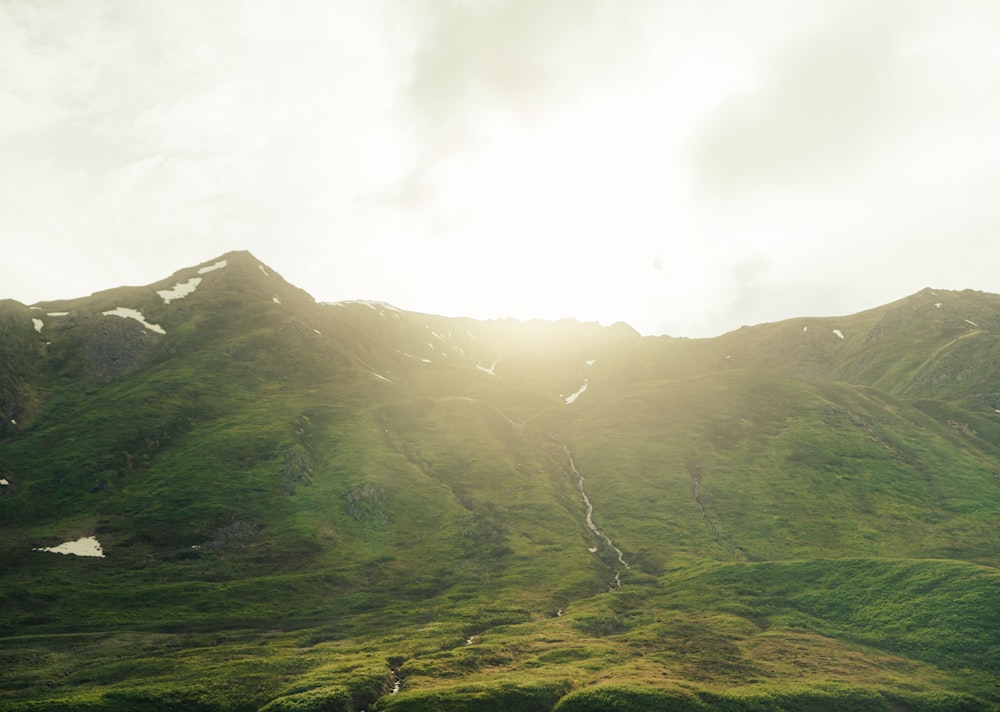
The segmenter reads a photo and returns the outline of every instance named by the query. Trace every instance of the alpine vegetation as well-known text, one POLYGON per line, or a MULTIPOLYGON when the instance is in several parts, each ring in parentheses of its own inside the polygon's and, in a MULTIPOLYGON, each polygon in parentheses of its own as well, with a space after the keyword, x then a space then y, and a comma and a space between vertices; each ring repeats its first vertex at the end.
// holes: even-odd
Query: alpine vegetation
POLYGON ((380 302, 319 303, 247 252, 233 252, 177 272, 156 283, 32 305, 0 301, 0 708, 7 710, 396 710, 991 710, 1000 707, 1000 466, 1000 295, 928 289, 859 314, 761 324, 709 339, 644 337, 625 324, 468 319, 414 313, 380 302))

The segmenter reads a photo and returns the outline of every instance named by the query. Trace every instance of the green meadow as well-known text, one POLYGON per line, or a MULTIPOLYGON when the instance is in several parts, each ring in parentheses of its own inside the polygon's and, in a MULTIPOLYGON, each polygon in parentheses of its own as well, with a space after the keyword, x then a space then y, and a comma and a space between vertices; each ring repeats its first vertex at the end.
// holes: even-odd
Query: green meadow
POLYGON ((193 266, 149 287, 122 288, 41 308, 65 313, 36 333, 27 305, 0 303, 0 479, 0 703, 3 710, 405 711, 410 710, 992 710, 1000 708, 1000 466, 1000 296, 969 292, 924 292, 859 315, 759 325, 706 340, 642 337, 624 325, 469 320, 419 314, 370 303, 325 305, 263 271, 249 253, 234 253, 191 294, 167 305, 154 293, 196 273, 193 266), (83 537, 99 539, 104 559, 36 551, 83 537), (138 309, 166 334, 103 312, 119 306, 138 309))

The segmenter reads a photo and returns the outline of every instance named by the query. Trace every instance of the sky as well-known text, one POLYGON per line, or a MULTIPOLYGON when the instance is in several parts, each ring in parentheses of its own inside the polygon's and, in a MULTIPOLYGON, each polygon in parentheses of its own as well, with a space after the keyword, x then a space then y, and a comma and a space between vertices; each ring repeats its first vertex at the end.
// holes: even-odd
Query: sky
POLYGON ((750 324, 795 317, 849 314, 898 299, 927 287, 1000 292, 1000 3, 985 1, 685 0, 0 0, 0 296, 25 303, 82 296, 115 286, 148 284, 234 249, 246 249, 318 300, 379 299, 404 309, 452 316, 626 322, 643 333, 706 338, 750 324))

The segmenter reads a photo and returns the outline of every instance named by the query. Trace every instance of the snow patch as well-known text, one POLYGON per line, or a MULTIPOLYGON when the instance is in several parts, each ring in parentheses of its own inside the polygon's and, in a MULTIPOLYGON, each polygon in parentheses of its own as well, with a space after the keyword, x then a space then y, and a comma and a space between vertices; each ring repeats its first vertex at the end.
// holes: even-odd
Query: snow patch
POLYGON ((372 371, 371 370, 372 375, 373 375, 377 378, 385 382, 387 382, 392 383, 391 379, 388 378, 376 372, 372 371))
POLYGON ((223 259, 211 265, 203 267, 198 270, 198 274, 204 274, 220 269, 227 267, 227 260, 223 259))
POLYGON ((50 312, 46 315, 52 317, 57 317, 66 316, 70 313, 68 312, 50 312))
POLYGON ((281 305, 282 303, 278 297, 276 296, 272 296, 272 301, 277 304, 281 305))
POLYGON ((565 398, 565 404, 571 404, 583 393, 587 390, 588 386, 588 382, 585 380, 583 384, 577 391, 570 395, 565 398))
POLYGON ((494 360, 490 367, 486 368, 476 363, 476 368, 481 371, 490 375, 496 376, 495 369, 497 362, 498 361, 494 360))
POLYGON ((935 303, 934 306, 939 309, 942 307, 942 303, 935 303))
POLYGON ((978 324, 968 319, 963 320, 970 325, 978 327, 978 324))
POLYGON ((146 328, 151 331, 162 334, 166 333, 162 327, 156 324, 148 323, 140 311, 123 307, 117 307, 116 309, 102 312, 102 315, 109 316, 116 316, 124 318, 128 318, 136 320, 146 328))
POLYGON ((78 556, 104 558, 105 556, 101 546, 96 537, 84 537, 72 542, 66 542, 55 547, 49 547, 35 548, 32 550, 63 554, 70 554, 78 556))
POLYGON ((263 264, 258 264, 259 268, 262 273, 266 276, 271 276, 267 271, 264 266, 263 264))
POLYGON ((314 333, 315 333, 318 335, 322 335, 321 331, 320 331, 317 329, 313 329, 314 333))
POLYGON ((400 309, 386 302, 367 300, 343 300, 335 302, 320 302, 321 305, 328 306, 335 306, 342 307, 356 304, 363 305, 375 311, 380 312, 381 308, 396 312, 402 313, 400 309))
POLYGON ((841 331, 839 329, 835 329, 831 332, 834 333, 838 338, 843 339, 845 338, 841 331))
POLYGON ((9 482, 7 479, 3 478, 1 479, 0 480, 0 486, 9 486, 9 482))
POLYGON ((32 318, 32 322, 37 333, 41 333, 42 329, 44 326, 44 322, 40 319, 36 318, 32 318))
POLYGON ((803 332, 807 332, 808 330, 808 326, 804 326, 803 328, 803 332))
POLYGON ((165 290, 157 290, 157 294, 162 298, 165 304, 168 304, 174 300, 180 299, 194 292, 202 280, 200 277, 194 277, 184 282, 177 282, 171 289, 165 290))
POLYGON ((424 363, 432 363, 432 361, 430 359, 424 358, 420 360, 424 363))
POLYGON ((596 359, 590 359, 585 361, 585 362, 588 367, 592 366, 596 363, 596 359))

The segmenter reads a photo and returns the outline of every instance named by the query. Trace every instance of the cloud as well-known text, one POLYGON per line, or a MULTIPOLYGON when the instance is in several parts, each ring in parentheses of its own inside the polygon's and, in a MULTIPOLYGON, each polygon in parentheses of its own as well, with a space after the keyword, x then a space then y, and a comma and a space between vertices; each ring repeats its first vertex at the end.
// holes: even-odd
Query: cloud
POLYGON ((490 139, 489 132, 498 119, 524 127, 600 82, 600 78, 630 48, 627 39, 645 20, 659 12, 653 2, 614 3, 607 0, 487 0, 483 2, 422 0, 406 0, 395 5, 404 18, 412 49, 407 68, 408 80, 402 99, 404 108, 413 124, 417 151, 412 168, 389 199, 402 207, 417 207, 435 201, 436 170, 452 156, 475 150, 490 139))
POLYGON ((619 5, 600 0, 552 0, 543 4, 527 0, 491 0, 476 2, 430 0, 414 3, 420 10, 412 17, 419 32, 412 59, 408 99, 426 124, 444 126, 461 119, 464 112, 499 104, 514 112, 529 111, 536 105, 558 100, 558 92, 586 80, 602 62, 608 62, 616 49, 619 29, 629 13, 619 5))
POLYGON ((389 110, 402 80, 377 4, 302 3, 293 9, 278 3, 109 2, 44 4, 14 1, 0 6, 0 108, 0 149, 5 157, 0 169, 0 233, 47 245, 94 252, 85 242, 99 242, 109 253, 155 253, 176 264, 202 260, 209 240, 222 242, 216 249, 302 243, 303 233, 319 232, 317 213, 342 213, 359 195, 401 174, 398 133, 389 110))
POLYGON ((904 131, 913 113, 912 103, 918 80, 907 68, 902 49, 916 14, 916 4, 898 3, 859 3, 840 7, 814 31, 777 55, 757 88, 731 99, 707 122, 692 151, 696 175, 703 190, 725 193, 771 185, 821 180, 864 153, 875 142, 893 140, 893 134, 904 131))
POLYGON ((648 333, 699 334, 803 312, 850 312, 927 286, 991 288, 1000 174, 998 5, 967 3, 947 8, 919 0, 874 3, 696 0, 385 0, 301 3, 169 0, 73 3, 8 0, 0 4, 0 233, 18 240, 1 265, 6 294, 19 299, 76 295, 122 283, 143 283, 233 248, 249 249, 321 299, 379 297, 419 311, 626 320, 648 333), (46 255, 47 286, 32 277, 31 254, 46 255))

